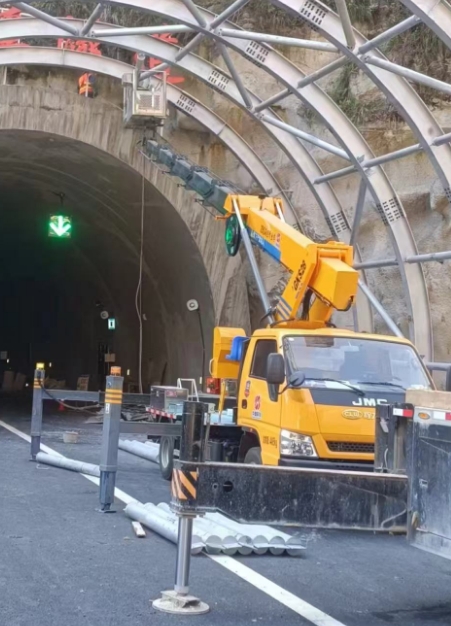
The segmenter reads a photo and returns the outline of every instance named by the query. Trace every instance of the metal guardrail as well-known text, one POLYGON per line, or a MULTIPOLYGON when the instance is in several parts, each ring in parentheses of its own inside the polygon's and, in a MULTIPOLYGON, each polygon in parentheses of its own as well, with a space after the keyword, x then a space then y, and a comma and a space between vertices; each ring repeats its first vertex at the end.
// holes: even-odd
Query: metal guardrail
MULTIPOLYGON (((43 411, 43 402, 54 400, 58 402, 73 401, 92 402, 98 404, 104 404, 104 411, 101 448, 99 468, 100 484, 99 495, 101 512, 112 512, 112 507, 114 500, 114 493, 118 463, 118 456, 119 436, 120 432, 147 432, 149 424, 132 422, 121 422, 122 406, 126 404, 144 404, 150 400, 150 395, 143 394, 123 393, 123 376, 107 376, 105 392, 98 392, 75 390, 47 390, 44 386, 45 374, 44 370, 36 370, 34 375, 32 412, 31 421, 31 456, 32 460, 41 462, 52 461, 52 464, 68 468, 67 460, 60 457, 49 458, 40 451, 41 446, 43 411)), ((83 464, 72 460, 72 469, 83 472, 83 464)))

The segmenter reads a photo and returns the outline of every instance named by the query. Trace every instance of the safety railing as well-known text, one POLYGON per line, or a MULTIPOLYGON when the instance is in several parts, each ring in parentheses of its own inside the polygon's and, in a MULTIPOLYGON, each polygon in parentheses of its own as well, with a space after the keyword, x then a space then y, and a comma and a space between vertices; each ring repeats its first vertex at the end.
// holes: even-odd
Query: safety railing
POLYGON ((48 390, 44 387, 45 375, 45 370, 36 370, 34 375, 31 426, 31 460, 69 469, 100 478, 99 487, 100 511, 105 512, 111 512, 114 501, 114 494, 118 464, 119 436, 121 432, 146 433, 149 425, 145 423, 121 422, 122 405, 126 403, 131 404, 146 404, 151 396, 144 394, 123 394, 123 377, 119 375, 111 375, 106 378, 106 392, 100 392, 76 390, 48 390), (96 465, 41 452, 44 401, 56 401, 66 406, 65 402, 76 401, 91 402, 98 406, 104 407, 100 463, 96 465))

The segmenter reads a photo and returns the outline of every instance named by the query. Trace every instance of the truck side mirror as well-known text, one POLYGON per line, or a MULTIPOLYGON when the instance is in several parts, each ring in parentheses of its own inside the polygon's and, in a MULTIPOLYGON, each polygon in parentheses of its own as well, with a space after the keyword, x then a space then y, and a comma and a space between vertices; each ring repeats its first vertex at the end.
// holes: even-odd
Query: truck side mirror
POLYGON ((271 401, 276 401, 279 394, 279 388, 285 379, 285 365, 283 356, 277 353, 272 353, 268 355, 267 361, 266 378, 268 384, 269 394, 271 401))

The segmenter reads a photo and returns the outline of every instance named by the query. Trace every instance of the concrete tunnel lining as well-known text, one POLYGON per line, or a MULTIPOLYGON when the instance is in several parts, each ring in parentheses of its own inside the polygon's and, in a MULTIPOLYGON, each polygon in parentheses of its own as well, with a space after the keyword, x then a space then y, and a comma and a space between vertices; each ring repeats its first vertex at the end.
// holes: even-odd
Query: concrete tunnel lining
MULTIPOLYGON (((137 380, 138 319, 135 307, 135 296, 138 277, 142 179, 139 172, 108 154, 84 143, 48 133, 13 130, 0 130, 0 153, 2 204, 0 236, 0 253, 3 271, 0 286, 4 322, 1 326, 0 350, 8 350, 11 369, 29 374, 35 361, 53 362, 52 375, 65 379, 72 388, 78 375, 89 373, 92 377, 94 389, 99 382, 98 343, 110 343, 124 371, 131 369, 133 380, 137 380), (47 217, 60 203, 54 193, 65 193, 62 211, 73 216, 73 236, 71 240, 54 240, 47 238, 47 217), (106 322, 102 322, 95 302, 102 302, 117 318, 117 331, 108 332, 106 322)), ((201 255, 186 225, 173 207, 150 182, 146 180, 145 185, 144 273, 143 310, 147 319, 144 323, 143 361, 143 382, 173 382, 177 376, 200 376, 202 364, 202 345, 198 318, 187 310, 186 301, 192 297, 199 301, 208 352, 211 341, 215 315, 208 275, 201 255)))

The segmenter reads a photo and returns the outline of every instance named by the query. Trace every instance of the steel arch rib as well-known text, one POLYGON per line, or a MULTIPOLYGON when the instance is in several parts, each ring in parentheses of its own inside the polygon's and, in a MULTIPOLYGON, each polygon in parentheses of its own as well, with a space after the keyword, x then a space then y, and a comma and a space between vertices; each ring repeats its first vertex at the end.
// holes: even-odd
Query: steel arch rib
MULTIPOLYGON (((103 41, 133 50, 140 50, 151 56, 157 57, 173 65, 177 65, 195 76, 226 97, 232 100, 239 106, 244 107, 244 103, 232 79, 219 68, 194 55, 189 55, 176 64, 174 60, 179 48, 157 39, 144 36, 127 37, 115 37, 102 38, 103 41)), ((346 218, 330 185, 323 185, 320 189, 312 183, 322 171, 308 151, 292 135, 269 124, 263 124, 267 131, 285 152, 312 190, 332 230, 342 239, 349 240, 350 230, 346 218)), ((14 19, 0 21, 0 39, 13 39, 31 37, 63 37, 68 38, 72 36, 54 26, 33 18, 14 19)), ((359 324, 362 329, 372 330, 372 316, 370 307, 366 300, 360 299, 359 314, 359 324)), ((251 94, 254 103, 260 102, 259 98, 251 94)), ((82 25, 82 21, 71 20, 72 23, 82 25)), ((105 27, 111 28, 111 25, 101 25, 105 27)))
MULTIPOLYGON (((191 95, 169 84, 167 88, 168 100, 179 110, 198 122, 219 139, 235 156, 244 168, 248 171, 255 182, 269 195, 284 195, 278 183, 254 151, 241 136, 237 133, 221 118, 191 95)), ((0 47, 0 65, 6 66, 19 64, 32 65, 45 65, 69 67, 108 75, 121 81, 123 74, 134 72, 134 67, 111 58, 55 48, 33 46, 33 47, 0 47)))

